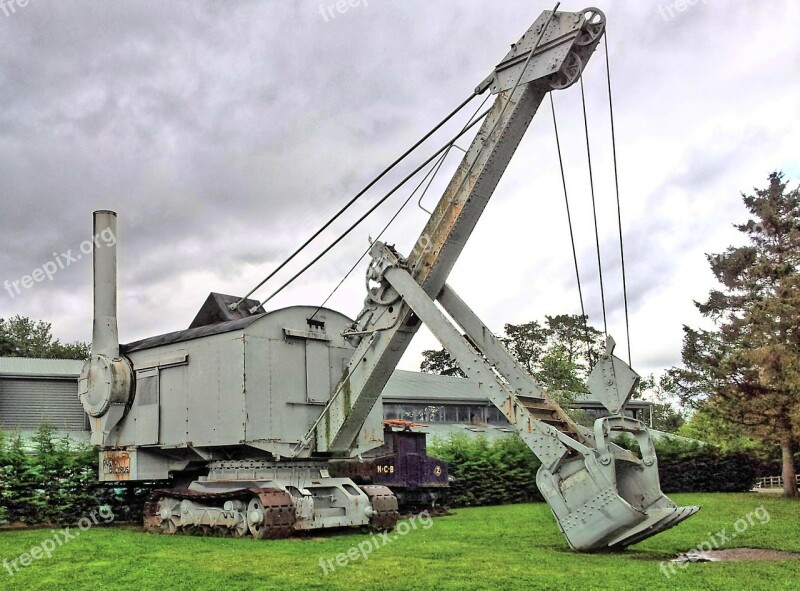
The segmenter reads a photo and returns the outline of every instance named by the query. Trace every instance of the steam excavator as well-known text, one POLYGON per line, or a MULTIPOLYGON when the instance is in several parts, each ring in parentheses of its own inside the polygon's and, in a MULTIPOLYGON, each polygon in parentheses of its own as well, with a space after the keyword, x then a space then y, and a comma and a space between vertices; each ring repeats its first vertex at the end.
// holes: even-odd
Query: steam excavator
MULTIPOLYGON (((578 80, 605 31, 605 16, 598 8, 568 13, 555 9, 539 17, 474 92, 494 96, 477 133, 411 252, 406 256, 393 246, 377 240, 370 247, 365 304, 355 321, 332 309, 301 305, 268 311, 256 300, 211 294, 188 329, 119 346, 116 295, 116 245, 94 250, 94 316, 92 351, 79 380, 79 396, 91 422, 92 442, 100 447, 100 478, 105 481, 162 481, 168 484, 146 504, 145 528, 171 533, 197 528, 259 538, 280 538, 309 529, 369 526, 379 530, 392 529, 397 519, 397 497, 387 485, 361 484, 330 470, 337 460, 356 458, 385 444, 379 396, 420 325, 425 324, 542 462, 535 479, 569 545, 580 552, 624 548, 679 523, 697 511, 698 507, 678 507, 660 491, 655 449, 648 428, 623 412, 640 377, 615 354, 613 338, 589 375, 587 389, 611 413, 588 428, 578 425, 511 355, 446 280, 544 97, 549 93, 569 87, 578 80), (613 444, 614 433, 629 433, 639 442, 640 455, 613 444)), ((94 234, 117 231, 115 212, 99 211, 94 214, 94 234)))

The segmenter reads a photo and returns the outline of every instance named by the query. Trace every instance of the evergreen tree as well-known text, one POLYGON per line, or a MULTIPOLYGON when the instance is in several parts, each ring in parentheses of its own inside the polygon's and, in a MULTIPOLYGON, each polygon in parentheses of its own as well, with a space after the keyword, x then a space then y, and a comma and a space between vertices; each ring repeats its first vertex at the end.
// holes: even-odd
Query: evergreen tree
POLYGON ((788 190, 781 173, 770 174, 768 186, 752 195, 743 195, 743 201, 752 217, 746 223, 734 226, 748 238, 745 246, 731 247, 721 254, 708 256, 711 269, 723 288, 710 291, 707 301, 696 304, 701 313, 715 322, 716 331, 696 330, 686 326, 682 354, 685 368, 673 369, 670 374, 684 401, 703 408, 705 412, 740 426, 748 436, 781 447, 785 496, 798 496, 793 457, 800 435, 800 189, 788 190))

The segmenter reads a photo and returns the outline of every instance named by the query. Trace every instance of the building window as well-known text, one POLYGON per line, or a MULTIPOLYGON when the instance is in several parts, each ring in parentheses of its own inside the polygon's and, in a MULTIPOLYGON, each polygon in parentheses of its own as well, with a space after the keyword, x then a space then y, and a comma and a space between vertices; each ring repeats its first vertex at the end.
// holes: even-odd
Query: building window
POLYGON ((494 406, 487 407, 487 420, 488 424, 493 425, 501 425, 505 426, 510 424, 506 417, 498 408, 494 406))
POLYGON ((508 422, 503 414, 493 406, 457 404, 427 405, 420 403, 384 403, 384 418, 388 420, 399 419, 425 423, 453 423, 477 425, 508 425, 508 422))

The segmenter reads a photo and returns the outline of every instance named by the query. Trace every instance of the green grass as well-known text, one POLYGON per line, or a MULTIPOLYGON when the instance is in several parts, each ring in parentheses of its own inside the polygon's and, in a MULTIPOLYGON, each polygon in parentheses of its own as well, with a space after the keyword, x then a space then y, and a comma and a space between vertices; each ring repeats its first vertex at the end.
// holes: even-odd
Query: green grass
MULTIPOLYGON (((352 533, 278 541, 201 537, 150 535, 132 528, 94 528, 13 576, 0 567, 0 589, 138 590, 247 591, 266 589, 405 590, 428 589, 580 590, 611 589, 617 591, 649 589, 678 590, 795 590, 800 586, 800 561, 757 561, 691 564, 668 579, 661 572, 659 562, 696 546, 724 527, 732 533, 734 522, 764 504, 771 518, 767 524, 756 522, 724 547, 756 547, 800 552, 800 502, 756 494, 690 494, 672 496, 679 505, 702 504, 702 512, 682 524, 621 553, 584 555, 570 552, 545 504, 533 504, 456 510, 454 515, 435 519, 428 529, 419 528, 372 552, 368 560, 360 559, 325 576, 319 565, 320 558, 333 558, 370 537, 366 533, 352 533)), ((49 530, 0 531, 0 559, 13 559, 53 535, 49 530)))

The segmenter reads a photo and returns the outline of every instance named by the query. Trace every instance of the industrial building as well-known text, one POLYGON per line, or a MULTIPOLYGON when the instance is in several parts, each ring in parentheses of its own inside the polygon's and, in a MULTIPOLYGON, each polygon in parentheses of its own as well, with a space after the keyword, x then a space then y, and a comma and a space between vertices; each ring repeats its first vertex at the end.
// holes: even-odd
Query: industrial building
MULTIPOLYGON (((13 357, 0 357, 0 428, 6 430, 18 429, 28 434, 42 424, 52 425, 59 434, 81 441, 88 441, 90 434, 87 417, 78 398, 78 378, 84 362, 78 360, 36 359, 13 357)), ((382 397, 385 419, 407 419, 426 425, 419 429, 434 436, 445 437, 459 433, 496 437, 511 434, 513 430, 506 419, 475 383, 467 379, 400 370, 396 370, 384 389, 382 397)), ((583 396, 576 401, 574 407, 584 411, 593 419, 607 414, 602 405, 583 396)), ((628 415, 646 422, 649 418, 650 403, 635 399, 629 402, 627 410, 628 415)))

